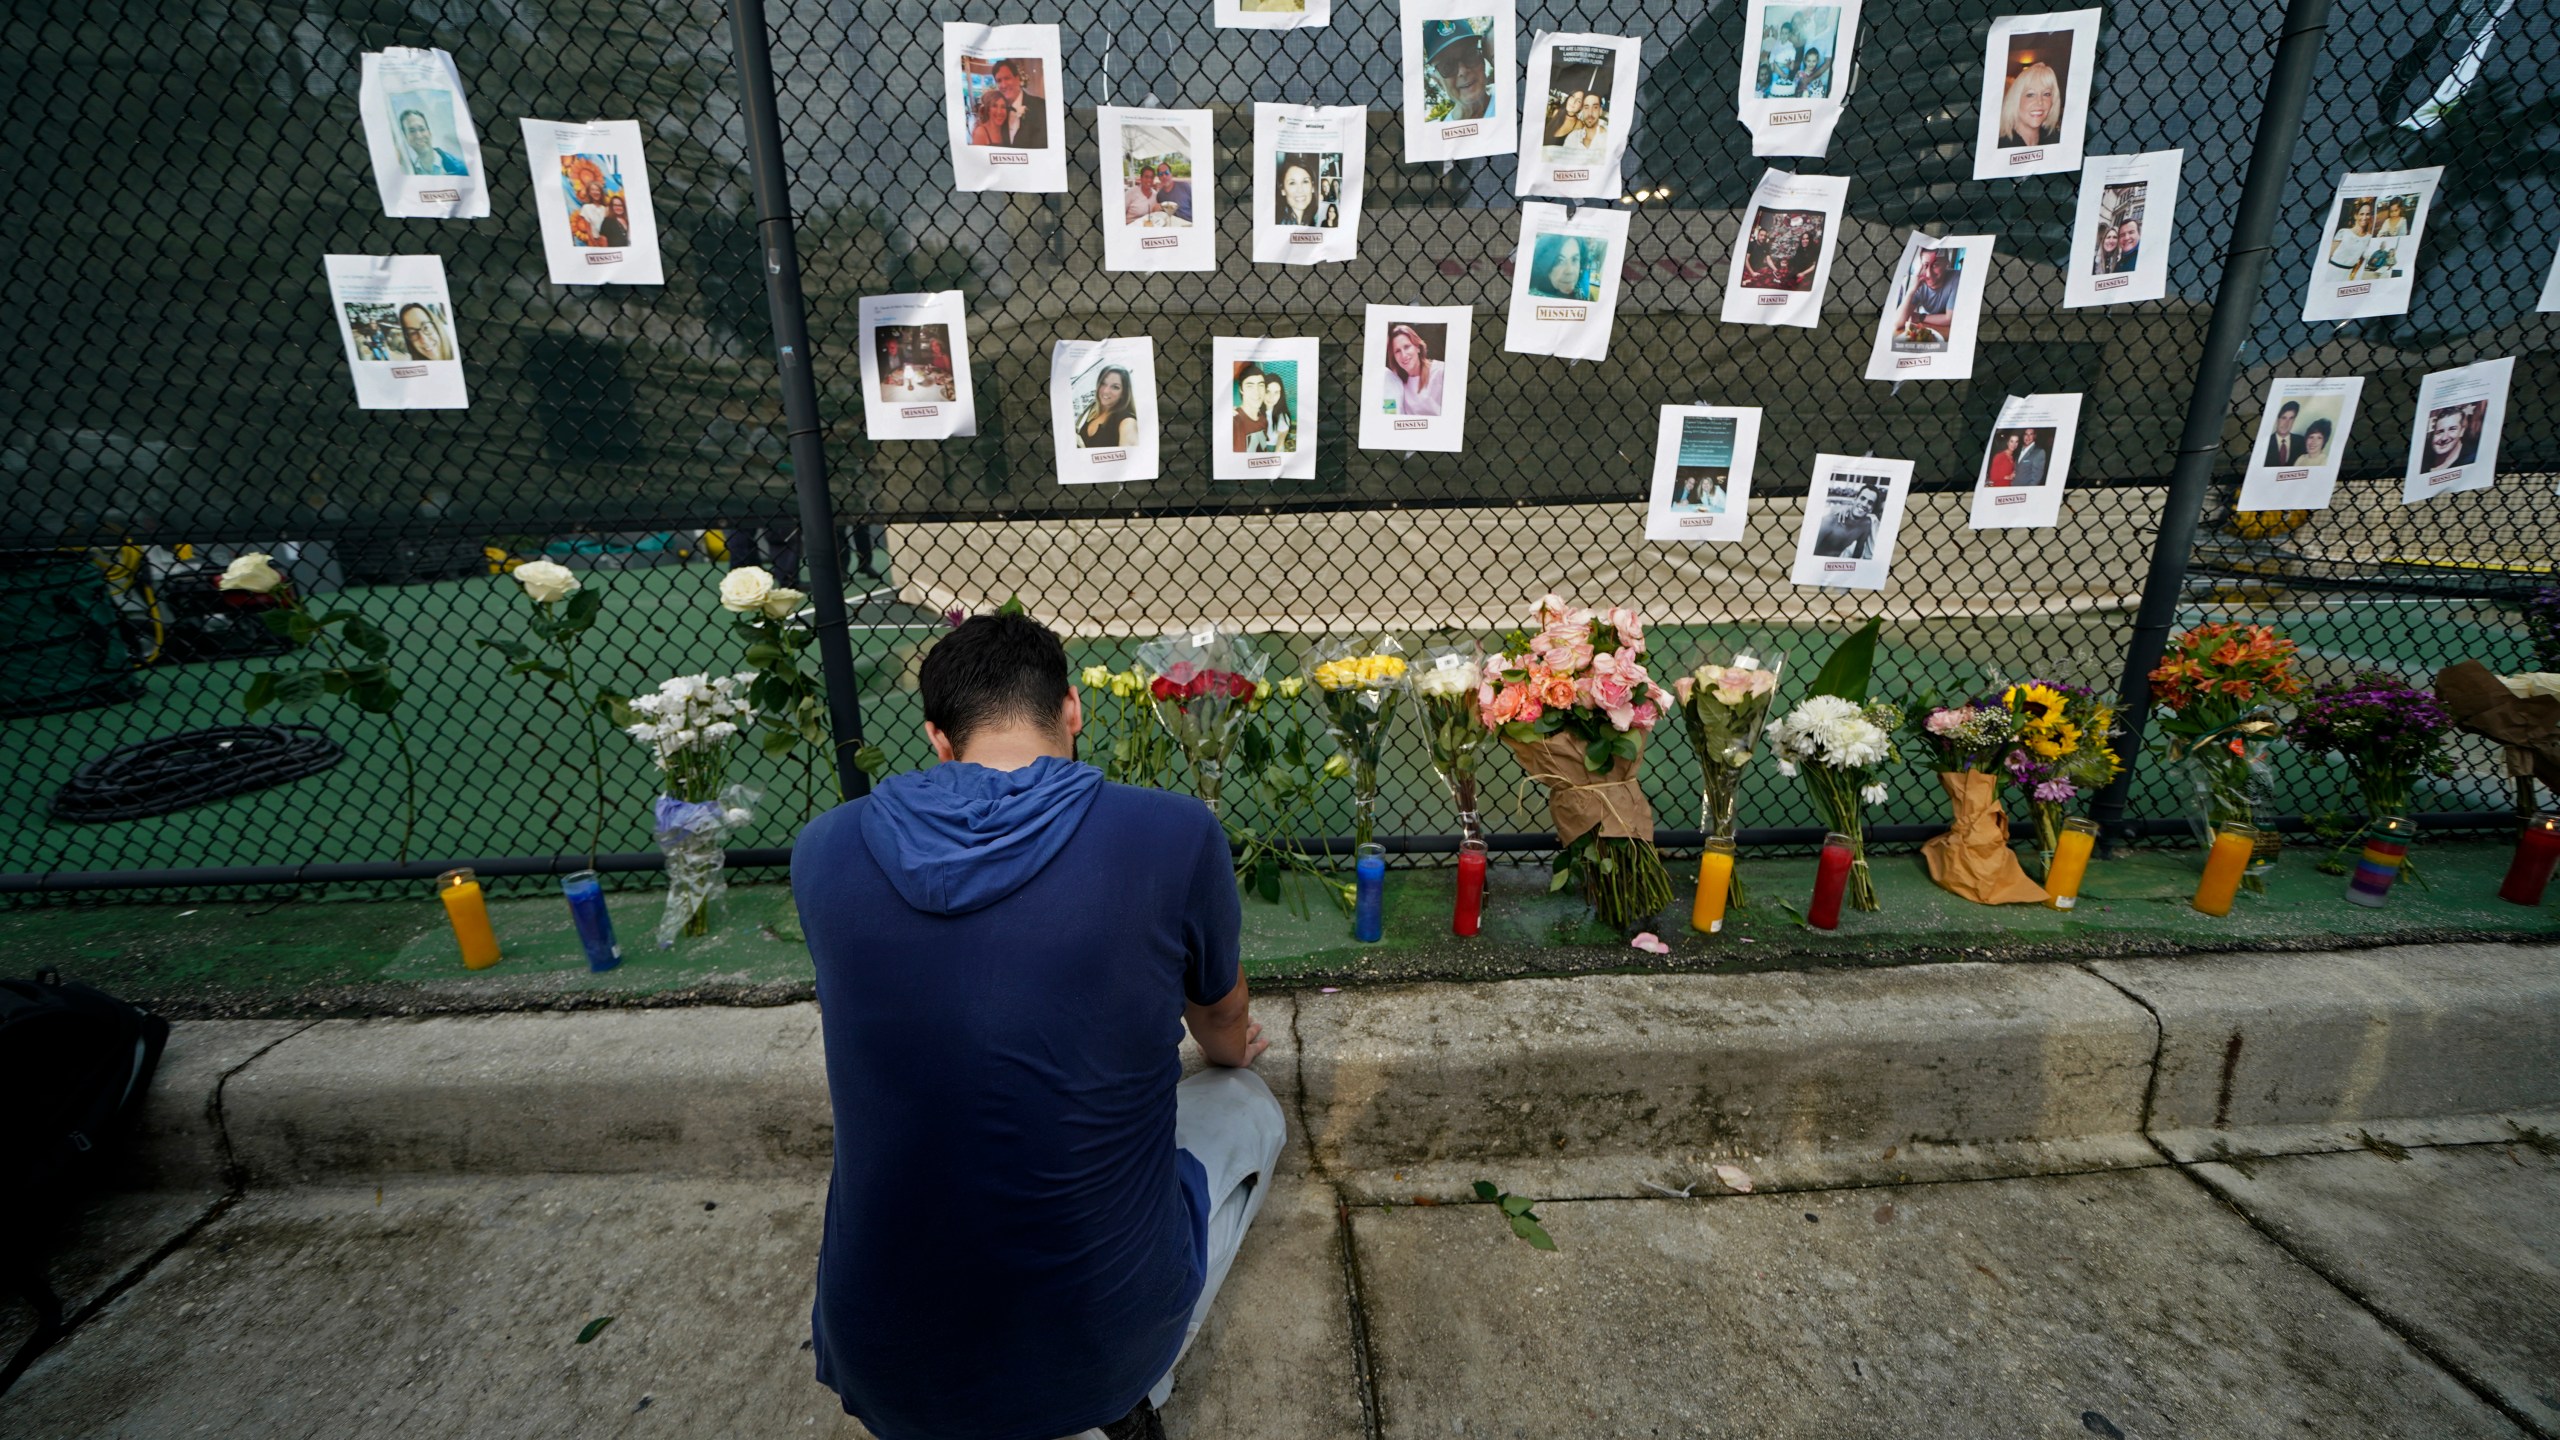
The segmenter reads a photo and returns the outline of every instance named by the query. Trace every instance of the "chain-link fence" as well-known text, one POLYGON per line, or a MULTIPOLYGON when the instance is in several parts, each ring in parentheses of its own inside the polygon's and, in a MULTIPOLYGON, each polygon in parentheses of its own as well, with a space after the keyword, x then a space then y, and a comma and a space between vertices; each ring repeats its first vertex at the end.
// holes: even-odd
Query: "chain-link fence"
MULTIPOLYGON (((1124 664, 1144 636, 1213 619, 1258 633, 1284 667, 1327 631, 1499 632, 1548 591, 1645 610, 1660 672, 1749 644, 1787 648, 1805 674, 1858 616, 1888 617, 1879 688, 1898 697, 2039 674, 2113 690, 2126 662, 2268 86, 2283 4, 2138 0, 2106 11, 2087 152, 2185 151, 2162 302, 2063 309, 2079 175, 1971 179, 1989 0, 1867 7, 1828 160, 1757 161, 1733 107, 1744 41, 1742 3, 1522 4, 1519 30, 1642 36, 1644 67, 1620 207, 1633 211, 1610 358, 1579 364, 1503 348, 1519 220, 1512 158, 1404 164, 1395 6, 1342 0, 1328 28, 1219 30, 1201 5, 1002 2, 965 19, 1061 25, 1070 182, 1062 196, 954 191, 942 107, 940 9, 776 0, 773 58, 835 525, 866 735, 900 768, 924 764, 912 669, 947 613, 1015 600, 1068 635, 1078 663, 1124 664), (1105 270, 1093 106, 1205 107, 1215 116, 1219 268, 1194 276, 1105 270), (1371 118, 1358 260, 1309 268, 1249 262, 1253 102, 1367 106, 1371 118), (862 433, 857 297, 942 288, 965 292, 979 424, 975 440, 874 442, 862 433), (1350 443, 1363 307, 1376 302, 1475 307, 1464 452, 1410 455, 1350 443), (1064 487, 1048 435, 1048 353, 1054 340, 1152 336, 1165 440, 1162 480, 1064 487), (1744 204, 1770 165, 1852 180, 1818 329, 1723 326, 1717 312, 1744 204), (1309 335, 1323 342, 1313 480, 1210 479, 1211 337, 1309 335), (1885 384, 1859 378, 1906 233, 1996 234, 1973 379, 1885 384), (1746 539, 1690 546, 1642 538, 1657 406, 1758 404, 1766 416, 1746 539), (1786 578, 1816 450, 1917 462, 1889 587, 1879 595, 1794 587, 1786 578), (1967 501, 2003 396, 2086 396, 2057 528, 1973 531, 1967 501)), ((304 779, 156 817, 74 823, 47 808, 78 767, 127 744, 240 721, 238 698, 270 637, 212 578, 229 555, 258 548, 388 633, 420 773, 407 858, 584 856, 595 796, 578 715, 479 647, 524 612, 498 564, 544 554, 582 571, 607 602, 585 662, 622 690, 742 661, 713 591, 728 564, 800 565, 803 547, 726 12, 708 3, 311 4, 18 5, 5 20, 12 246, 0 453, 13 489, 3 546, 19 673, 1 692, 7 876, 391 861, 403 851, 404 771, 382 722, 342 708, 310 713, 345 757, 304 779), (640 120, 668 271, 662 288, 547 284, 518 118, 640 120), (359 54, 394 44, 451 51, 484 141, 493 218, 475 222, 384 219, 355 113, 359 54), (322 254, 442 255, 472 396, 463 411, 359 411, 331 323, 322 254)), ((2512 671, 2528 662, 2515 602, 2553 574, 2555 329, 2532 308, 2560 231, 2552 165, 2560 22, 2516 0, 2395 0, 2331 13, 2179 618, 2265 618, 2304 639, 2315 680, 2378 667, 2419 679, 2466 655, 2512 671), (2296 320, 2339 172, 2438 164, 2446 171, 2408 316, 2314 327, 2296 320), (2274 377, 2367 377, 2335 508, 2300 516, 2234 515, 2230 495, 2274 377), (2494 490, 2403 508, 2397 485, 2420 374, 2505 354, 2519 357, 2494 490)), ((739 845, 772 851, 833 788, 801 758, 740 755, 768 800, 739 845)), ((1439 836, 1454 822, 1413 731, 1397 739, 1380 829, 1439 836)), ((637 746, 609 737, 602 850, 645 853, 652 778, 637 746)), ((2496 756, 2472 750, 2422 806, 2462 814, 2507 804, 2496 756)), ((1666 825, 1695 814, 1696 764, 1667 730, 1644 771, 1666 825)), ((1781 831, 1812 822, 1805 798, 1765 769, 1744 790, 1744 825, 1781 831)), ((2305 760, 2286 771, 2281 809, 2345 804, 2335 773, 2305 760)), ((1544 809, 1495 759, 1494 829, 1535 832, 1544 809)), ((1903 782, 1874 820, 1919 827, 1942 819, 1933 786, 1903 782)), ((2169 774, 2142 766, 2128 814, 2179 814, 2169 774)), ((1347 829, 1348 790, 1330 796, 1315 828, 1347 829)))

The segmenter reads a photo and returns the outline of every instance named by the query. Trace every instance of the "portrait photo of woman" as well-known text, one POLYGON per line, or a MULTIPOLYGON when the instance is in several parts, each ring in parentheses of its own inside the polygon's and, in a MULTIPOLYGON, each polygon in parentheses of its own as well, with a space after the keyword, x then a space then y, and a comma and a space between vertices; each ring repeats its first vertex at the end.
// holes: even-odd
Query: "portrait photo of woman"
MULTIPOLYGON (((2016 69, 2009 79, 2002 99, 1997 144, 2002 149, 2049 146, 2060 142, 2063 132, 2064 91, 2057 69, 2043 59, 2035 57, 2016 69)), ((2023 36, 2013 43, 2013 54, 2034 54, 2038 42, 2062 41, 2067 48, 2069 32, 2052 35, 2023 36)))
POLYGON ((1277 201, 1274 219, 1277 224, 1295 228, 1323 228, 1329 223, 1326 219, 1327 208, 1319 200, 1318 178, 1320 167, 1318 156, 1310 154, 1284 154, 1276 158, 1277 201))
POLYGON ((1093 392, 1082 411, 1076 427, 1077 446, 1087 449, 1124 448, 1139 444, 1140 422, 1136 412, 1129 369, 1119 366, 1106 366, 1099 372, 1093 392))
MULTIPOLYGON (((1384 360, 1390 383, 1382 406, 1388 413, 1416 417, 1435 417, 1442 414, 1446 383, 1445 366, 1435 358, 1433 341, 1423 334, 1423 327, 1405 323, 1392 324, 1386 337, 1384 360)), ((1436 325, 1427 328, 1441 333, 1437 338, 1445 342, 1445 327, 1436 325)))
POLYGON ((1607 248, 1605 241, 1565 235, 1537 236, 1528 285, 1529 294, 1542 298, 1588 301, 1596 299, 1607 248))

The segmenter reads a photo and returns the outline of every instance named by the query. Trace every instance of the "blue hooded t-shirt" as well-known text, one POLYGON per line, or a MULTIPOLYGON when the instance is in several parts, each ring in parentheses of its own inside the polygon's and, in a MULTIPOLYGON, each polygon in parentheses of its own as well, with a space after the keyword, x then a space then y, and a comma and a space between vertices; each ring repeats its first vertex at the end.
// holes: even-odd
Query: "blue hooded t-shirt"
POLYGON ((1237 983, 1240 910, 1223 829, 1193 798, 1106 782, 1090 765, 1046 757, 1012 772, 955 762, 885 780, 874 795, 836 807, 806 828, 795 849, 791 881, 815 966, 836 1137, 813 1318, 817 1376, 882 1440, 1051 1440, 1121 1419, 1173 1362, 1203 1278, 1207 1200, 1202 1172, 1173 1143, 1183 1003, 1221 1000, 1237 983))

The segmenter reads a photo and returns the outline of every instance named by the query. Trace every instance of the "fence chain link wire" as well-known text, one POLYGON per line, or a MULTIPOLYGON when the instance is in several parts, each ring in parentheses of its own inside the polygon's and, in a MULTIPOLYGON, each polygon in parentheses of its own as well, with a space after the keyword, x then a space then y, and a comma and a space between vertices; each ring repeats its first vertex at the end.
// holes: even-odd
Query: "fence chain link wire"
MULTIPOLYGON (((1742 0, 1523 3, 1518 29, 1642 36, 1644 68, 1621 205, 1634 211, 1610 358, 1579 364, 1503 350, 1519 217, 1512 158, 1404 164, 1395 6, 1342 0, 1328 28, 1221 31, 1199 3, 999 0, 965 19, 1061 25, 1071 185, 1061 196, 955 192, 942 109, 940 7, 775 0, 773 49, 837 532, 804 538, 789 464, 725 12, 711 3, 28 4, 0 19, 12 178, 0 432, 9 641, 0 872, 13 876, 391 860, 403 798, 389 738, 351 710, 308 713, 349 755, 326 773, 164 816, 88 825, 47 819, 48 801, 80 765, 127 744, 233 722, 266 632, 210 584, 228 555, 263 548, 388 631, 423 769, 417 858, 583 855, 594 799, 578 718, 476 645, 521 619, 504 557, 564 559, 607 597, 584 664, 621 690, 743 663, 713 594, 727 564, 798 569, 810 542, 842 550, 867 735, 902 769, 925 764, 912 675, 945 615, 1015 600, 1068 635, 1076 663, 1120 666, 1154 632, 1215 620, 1258 632, 1286 666, 1329 631, 1491 635, 1523 620, 1541 592, 1642 608, 1665 675, 1744 644, 1785 647, 1807 671, 1860 616, 1888 617, 1880 690, 1951 696, 2035 674, 2111 688, 2122 666, 2267 78, 2281 4, 2128 0, 2106 10, 2086 151, 2184 150, 2165 301, 2063 310, 2078 174, 1972 180, 1987 0, 1866 6, 1844 117, 1826 160, 1758 161, 1733 109, 1744 41, 1742 0), (661 288, 547 284, 517 118, 640 120, 668 272, 661 288), (1219 266, 1198 276, 1106 271, 1093 106, 1205 107, 1215 115, 1219 266), (385 219, 355 114, 359 54, 395 44, 447 49, 460 68, 489 169, 490 220, 385 219), (467 411, 357 410, 320 266, 324 253, 442 255, 472 396, 467 411), (1366 105, 1371 118, 1358 260, 1306 268, 1250 263, 1252 103, 1366 105), (980 425, 975 440, 874 442, 863 434, 857 298, 939 288, 965 292, 980 425), (1409 455, 1350 444, 1365 304, 1475 307, 1465 451, 1409 455), (1060 486, 1046 408, 1053 340, 1153 336, 1165 440, 1162 480, 1060 486), (1743 205, 1769 166, 1852 178, 1818 329, 1725 326, 1716 318, 1743 205), (1211 338, 1217 336, 1312 335, 1323 343, 1313 480, 1210 479, 1211 338), (1905 234, 1996 234, 1974 378, 1889 385, 1859 378, 1905 234), (1690 547, 1641 538, 1656 409, 1667 403, 1759 404, 1767 412, 1746 540, 1690 547), (1919 468, 1885 592, 1800 589, 1786 579, 1815 451, 1909 458, 1919 468), (2056 390, 2087 396, 2059 527, 1974 532, 1966 504, 2003 396, 2056 390)), ((2517 602, 2553 574, 2560 351, 2534 300, 2559 241, 2560 17, 2514 0, 2379 0, 2332 18, 2180 618, 2263 618, 2303 640, 2315 680, 2380 667, 2421 681, 2455 658, 2529 669, 2517 602), (2340 173, 2444 165, 2409 315, 2331 326, 2297 318, 2340 173), (2230 502, 2271 379, 2324 373, 2368 378, 2334 507, 2310 514, 2238 514, 2230 502), (2518 362, 2494 489, 2403 507, 2397 490, 2421 374, 2509 354, 2518 362)), ((777 799, 733 845, 780 847, 834 788, 805 758, 739 754, 735 772, 777 799)), ((1380 831, 1443 835, 1453 819, 1410 727, 1391 750, 1380 831)), ((636 745, 608 750, 605 852, 645 852, 651 776, 636 745)), ((1697 770, 1673 727, 1646 757, 1646 787, 1668 826, 1694 816, 1697 770)), ((2495 755, 2471 748, 2423 807, 2472 814, 2509 803, 2495 755)), ((1809 825, 1808 802, 1765 767, 1745 787, 1746 826, 1809 825)), ((2349 804, 2335 771, 2292 756, 2275 800, 2288 813, 2349 804)), ((1537 831, 1543 805, 1495 758, 1485 804, 1495 830, 1537 831)), ((1885 826, 1941 820, 1936 789, 1910 770, 1872 818, 1885 826)), ((2179 815, 2174 777, 2146 762, 2129 813, 2179 815)), ((1334 789, 1316 828, 1348 830, 1348 790, 1334 789)))

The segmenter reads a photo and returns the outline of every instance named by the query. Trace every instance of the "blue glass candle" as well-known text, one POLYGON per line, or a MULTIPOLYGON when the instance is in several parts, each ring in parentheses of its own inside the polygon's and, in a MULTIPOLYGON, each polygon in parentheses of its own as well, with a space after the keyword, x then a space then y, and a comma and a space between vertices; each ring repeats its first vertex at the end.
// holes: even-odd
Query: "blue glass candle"
POLYGON ((1383 846, 1371 842, 1356 849, 1355 877, 1356 881, 1355 938, 1364 943, 1379 942, 1383 937, 1383 887, 1386 870, 1383 846))
POLYGON ((563 877, 562 888, 578 935, 592 972, 604 972, 618 967, 622 959, 598 874, 592 870, 584 870, 563 877))

